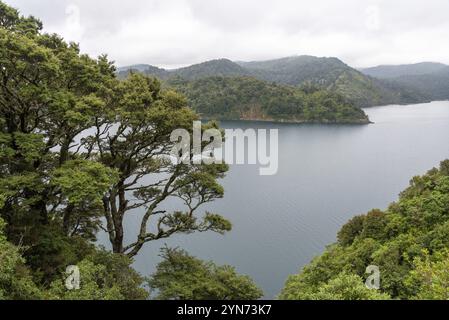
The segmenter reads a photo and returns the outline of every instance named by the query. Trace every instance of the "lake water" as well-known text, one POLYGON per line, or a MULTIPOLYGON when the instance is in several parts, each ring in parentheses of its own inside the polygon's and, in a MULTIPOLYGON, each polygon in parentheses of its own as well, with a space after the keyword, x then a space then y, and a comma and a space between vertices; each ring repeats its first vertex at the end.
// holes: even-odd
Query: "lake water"
MULTIPOLYGON (((365 110, 375 124, 362 126, 340 125, 303 125, 250 122, 222 122, 224 128, 279 128, 279 170, 276 176, 259 176, 259 166, 241 165, 231 166, 230 171, 222 183, 226 192, 224 198, 210 205, 207 209, 223 215, 233 222, 233 231, 223 236, 212 233, 180 235, 172 239, 147 244, 136 259, 135 268, 144 275, 152 274, 159 260, 158 249, 165 244, 181 247, 199 258, 235 266, 240 273, 250 275, 264 291, 266 298, 274 298, 280 291, 289 275, 296 273, 314 257, 320 254, 327 245, 335 241, 338 230, 350 218, 374 208, 386 208, 408 184, 412 176, 424 173, 449 156, 449 102, 434 102, 429 104, 377 107, 365 110)), ((125 222, 128 235, 138 228, 139 218, 137 213, 125 222)))

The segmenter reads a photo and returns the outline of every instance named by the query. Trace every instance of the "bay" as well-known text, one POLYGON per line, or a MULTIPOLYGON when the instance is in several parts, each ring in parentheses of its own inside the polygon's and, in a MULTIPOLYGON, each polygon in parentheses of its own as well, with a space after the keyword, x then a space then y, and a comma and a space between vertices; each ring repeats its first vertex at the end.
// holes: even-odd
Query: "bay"
MULTIPOLYGON (((220 124, 225 128, 279 129, 279 172, 273 176, 260 176, 258 165, 233 165, 222 183, 225 189, 225 197, 206 207, 210 211, 221 214, 233 222, 233 230, 224 236, 212 233, 178 235, 171 239, 147 244, 136 258, 134 266, 143 275, 151 274, 160 260, 158 256, 159 250, 165 244, 174 247, 178 246, 201 259, 212 260, 219 264, 229 264, 235 266, 238 272, 251 276, 265 292, 265 298, 275 298, 280 291, 289 275, 296 273, 335 240, 338 229, 352 217, 375 208, 385 209, 407 185, 413 176, 424 173, 449 156, 449 101, 415 105, 374 107, 365 110, 374 124, 368 125, 305 125, 258 122, 225 121, 220 124)), ((125 227, 128 241, 132 241, 139 227, 141 213, 137 212, 126 218, 125 227)), ((176 209, 177 204, 169 202, 168 208, 176 209)), ((102 237, 99 242, 106 243, 106 238, 102 237)))

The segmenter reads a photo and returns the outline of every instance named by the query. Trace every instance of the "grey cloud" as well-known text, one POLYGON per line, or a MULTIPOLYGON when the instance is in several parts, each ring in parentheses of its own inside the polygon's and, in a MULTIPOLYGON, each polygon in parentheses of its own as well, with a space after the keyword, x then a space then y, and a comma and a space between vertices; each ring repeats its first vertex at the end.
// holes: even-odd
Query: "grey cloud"
POLYGON ((321 56, 337 56, 353 66, 364 66, 393 63, 406 63, 431 60, 449 63, 449 23, 447 19, 449 4, 448 0, 398 0, 394 1, 380 0, 365 1, 353 0, 332 1, 320 0, 307 1, 293 0, 132 0, 125 1, 112 0, 5 0, 10 4, 18 8, 25 14, 32 14, 42 18, 48 32, 59 32, 69 40, 79 41, 84 52, 94 55, 106 52, 120 65, 139 63, 149 63, 167 67, 173 67, 199 62, 203 60, 224 57, 239 60, 253 60, 300 54, 311 54, 321 56), (73 9, 68 16, 67 9, 71 6, 79 9, 79 23, 73 23, 73 9))

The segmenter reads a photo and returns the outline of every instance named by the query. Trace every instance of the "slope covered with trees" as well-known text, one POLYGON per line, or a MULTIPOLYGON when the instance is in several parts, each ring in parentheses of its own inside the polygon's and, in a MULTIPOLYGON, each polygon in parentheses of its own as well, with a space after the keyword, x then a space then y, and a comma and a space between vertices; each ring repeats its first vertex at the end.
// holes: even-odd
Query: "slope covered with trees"
MULTIPOLYGON (((125 77, 131 72, 137 72, 163 79, 167 85, 185 94, 191 107, 203 117, 212 119, 253 120, 264 120, 294 122, 331 123, 369 123, 367 116, 354 102, 333 90, 326 90, 319 81, 312 81, 312 74, 303 74, 305 78, 311 81, 293 82, 290 86, 289 81, 266 78, 271 74, 276 74, 273 70, 256 71, 226 59, 219 59, 175 70, 165 70, 147 65, 140 65, 119 70, 119 77, 125 77), (300 88, 299 84, 307 89, 300 88)), ((324 66, 313 74, 318 77, 324 66)), ((288 69, 278 69, 282 73, 288 69)))
POLYGON ((312 86, 305 86, 301 88, 265 82, 251 77, 211 77, 192 81, 186 81, 181 78, 172 79, 168 84, 186 95, 192 107, 205 118, 222 119, 228 119, 267 120, 293 122, 324 123, 369 123, 368 118, 364 112, 339 94, 312 86))
POLYGON ((212 262, 205 262, 191 256, 183 250, 177 249, 163 248, 161 251, 162 262, 158 264, 156 272, 152 275, 149 281, 149 285, 152 290, 157 293, 156 299, 165 300, 173 299, 182 300, 254 300, 262 297, 263 293, 253 282, 250 278, 246 276, 238 275, 233 267, 229 266, 218 266, 212 262))
POLYGON ((132 71, 136 71, 150 76, 154 76, 164 80, 172 78, 181 78, 185 80, 197 80, 202 78, 218 76, 228 76, 232 77, 241 76, 250 76, 251 74, 249 71, 237 64, 227 59, 215 59, 217 60, 212 60, 186 67, 172 70, 168 70, 149 65, 138 65, 127 67, 118 68, 119 77, 125 77, 132 71))
POLYGON ((386 211, 374 210, 364 215, 354 217, 338 232, 338 242, 328 247, 326 251, 303 269, 300 274, 291 276, 280 295, 281 299, 436 299, 448 300, 449 296, 449 274, 447 270, 449 263, 449 159, 441 163, 440 167, 430 170, 426 175, 414 177, 406 190, 402 192, 398 201, 391 204, 386 211), (366 268, 370 265, 379 266, 381 286, 380 291, 364 288, 366 268))
POLYGON ((449 67, 447 67, 435 73, 418 75, 402 76, 388 80, 392 83, 398 84, 402 86, 406 86, 412 89, 416 92, 422 92, 426 94, 431 100, 449 100, 449 67))
POLYGON ((360 107, 367 107, 379 105, 394 104, 403 104, 412 103, 425 100, 425 96, 411 91, 405 86, 397 84, 393 86, 389 83, 366 75, 352 68, 337 58, 322 58, 310 56, 298 56, 273 60, 254 62, 242 62, 240 64, 250 70, 253 75, 259 78, 267 81, 281 83, 298 86, 298 85, 311 84, 341 94, 349 101, 360 107))
POLYGON ((404 76, 409 76, 424 75, 439 72, 447 68, 448 66, 444 64, 440 63, 426 62, 413 64, 395 65, 382 65, 375 67, 367 68, 363 68, 359 70, 362 72, 370 76, 381 79, 392 79, 404 76))
POLYGON ((342 95, 349 101, 358 107, 365 107, 390 104, 403 104, 427 101, 428 97, 420 91, 411 90, 406 84, 389 82, 382 79, 373 78, 347 65, 337 58, 322 58, 310 56, 296 56, 266 61, 242 62, 235 62, 225 59, 214 60, 180 69, 166 70, 148 65, 141 65, 121 68, 119 76, 124 77, 132 70, 161 78, 165 80, 176 78, 193 81, 209 77, 251 77, 271 83, 293 86, 313 85, 342 95))
POLYGON ((419 64, 403 65, 380 66, 360 70, 364 73, 378 78, 391 85, 400 86, 407 89, 411 92, 419 93, 422 96, 427 97, 428 100, 445 100, 449 99, 449 66, 439 63, 417 63, 419 64))

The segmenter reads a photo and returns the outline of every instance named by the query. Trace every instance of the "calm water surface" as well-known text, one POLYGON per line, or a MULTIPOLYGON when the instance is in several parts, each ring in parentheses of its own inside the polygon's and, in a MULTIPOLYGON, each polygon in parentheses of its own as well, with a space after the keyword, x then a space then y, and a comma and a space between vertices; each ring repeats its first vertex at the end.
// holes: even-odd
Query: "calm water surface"
MULTIPOLYGON (((263 288, 266 298, 274 298, 280 291, 289 275, 297 272, 314 257, 320 254, 327 245, 335 241, 339 228, 350 218, 374 208, 386 208, 408 184, 412 176, 424 173, 444 159, 449 157, 449 102, 434 102, 429 104, 377 107, 365 110, 375 124, 362 126, 338 125, 298 125, 250 122, 222 122, 224 128, 279 128, 279 170, 276 176, 259 176, 258 165, 231 166, 229 174, 222 182, 226 192, 224 199, 207 206, 208 210, 222 214, 233 222, 233 231, 223 236, 212 233, 184 235, 147 245, 136 259, 135 268, 144 275, 152 274, 159 260, 158 249, 165 244, 182 247, 194 255, 204 259, 235 266, 240 273, 248 274, 263 288)), ((140 221, 138 213, 125 222, 129 234, 137 230, 140 221)))

